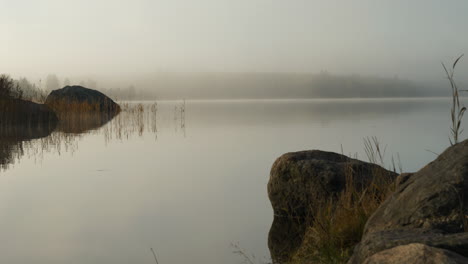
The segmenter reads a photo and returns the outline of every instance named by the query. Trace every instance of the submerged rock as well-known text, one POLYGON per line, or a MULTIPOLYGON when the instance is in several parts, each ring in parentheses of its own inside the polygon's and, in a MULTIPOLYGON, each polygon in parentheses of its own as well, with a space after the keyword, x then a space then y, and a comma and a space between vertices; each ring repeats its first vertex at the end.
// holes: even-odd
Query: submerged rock
POLYGON ((70 111, 90 111, 103 112, 116 113, 120 112, 120 106, 111 99, 102 93, 98 91, 79 86, 66 86, 64 88, 52 91, 47 98, 45 104, 49 106, 57 112, 70 111))
POLYGON ((363 239, 355 249, 352 257, 349 263, 361 263, 371 256, 377 253, 393 247, 415 243, 419 243, 434 247, 450 250, 468 258, 468 207, 468 139, 449 148, 434 161, 415 173, 401 176, 396 191, 385 201, 379 207, 369 219, 365 227, 363 239))

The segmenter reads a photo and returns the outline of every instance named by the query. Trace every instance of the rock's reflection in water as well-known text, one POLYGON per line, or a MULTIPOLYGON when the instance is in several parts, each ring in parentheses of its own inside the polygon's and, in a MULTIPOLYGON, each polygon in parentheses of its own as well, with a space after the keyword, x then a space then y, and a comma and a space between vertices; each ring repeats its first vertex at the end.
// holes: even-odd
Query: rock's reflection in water
POLYGON ((33 141, 43 139, 50 135, 56 127, 57 123, 55 122, 49 122, 45 123, 26 124, 6 125, 0 125, 0 168, 6 169, 8 165, 13 163, 22 156, 24 155, 26 149, 33 145, 33 141))
POLYGON ((13 164, 27 153, 35 156, 36 158, 41 159, 43 152, 55 151, 59 153, 63 150, 73 152, 77 146, 77 141, 87 134, 103 134, 106 142, 112 139, 116 139, 120 140, 127 139, 135 135, 142 136, 144 132, 154 133, 156 139, 157 127, 157 104, 144 104, 138 103, 134 104, 124 103, 120 113, 75 112, 63 113, 59 113, 59 122, 32 123, 11 125, 0 125, 0 168, 7 169, 9 164, 13 164))
POLYGON ((70 113, 61 118, 56 130, 56 132, 60 132, 68 134, 80 134, 95 130, 100 128, 106 124, 111 120, 118 114, 108 113, 70 113))
MULTIPOLYGON (((143 263, 151 256, 150 247, 154 247, 165 263, 242 263, 243 259, 233 253, 229 245, 237 242, 249 253, 255 254, 259 264, 267 254, 276 262, 298 253, 309 233, 303 238, 301 224, 286 218, 273 220, 265 186, 272 162, 284 152, 315 148, 339 152, 341 143, 346 152, 362 149, 362 136, 377 135, 389 146, 388 152, 403 151, 401 157, 413 161, 404 164, 406 170, 412 170, 434 158, 425 148, 438 152, 447 143, 439 138, 446 133, 446 99, 425 101, 411 100, 400 101, 380 100, 305 101, 187 102, 186 117, 180 101, 160 102, 152 108, 151 102, 129 104, 128 109, 122 104, 122 112, 106 123, 99 117, 86 128, 72 129, 74 125, 57 124, 49 136, 23 142, 23 154, 21 164, 10 165, 7 171, 0 170, 1 192, 3 250, 1 255, 2 263, 69 263, 75 261, 85 263, 143 263), (182 125, 186 119, 187 137, 183 138, 182 125), (74 154, 66 153, 65 147, 72 149, 80 148, 74 154), (180 241, 185 241, 184 254, 180 254, 180 241), (402 136, 400 127, 409 127, 402 136)), ((84 128, 90 117, 85 117, 79 126, 84 128)))
POLYGON ((305 233, 305 229, 306 225, 298 218, 294 218, 275 216, 271 227, 268 236, 268 246, 270 251, 272 262, 276 264, 286 263, 290 258, 293 253, 300 247, 305 233))

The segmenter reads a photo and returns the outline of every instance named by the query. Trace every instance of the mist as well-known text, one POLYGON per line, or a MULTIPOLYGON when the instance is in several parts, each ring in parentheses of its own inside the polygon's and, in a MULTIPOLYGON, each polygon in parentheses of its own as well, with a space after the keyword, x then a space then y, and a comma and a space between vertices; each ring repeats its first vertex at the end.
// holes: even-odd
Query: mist
POLYGON ((396 263, 417 259, 419 263, 468 263, 468 150, 466 117, 468 97, 468 0, 35 0, 0 0, 0 220, 0 263, 69 264, 187 263, 206 264, 273 263, 277 264, 312 263, 396 263))
MULTIPOLYGON (((388 1, 376 3, 371 0, 362 0, 353 2, 308 0, 287 1, 273 0, 242 0, 238 1, 218 0, 185 1, 181 0, 138 1, 93 1, 23 0, 19 1, 1 1, 0 16, 0 72, 9 74, 16 78, 25 77, 43 88, 47 75, 56 74, 64 84, 65 77, 77 84, 93 80, 100 89, 122 89, 134 86, 138 90, 143 89, 162 98, 187 98, 206 93, 206 97, 250 97, 259 98, 304 96, 302 92, 287 93, 276 89, 306 89, 312 83, 305 76, 326 72, 339 78, 359 75, 367 78, 408 80, 418 86, 442 87, 444 78, 441 62, 450 63, 468 48, 468 36, 460 35, 468 21, 464 12, 468 7, 465 1, 452 1, 450 5, 439 1, 388 1), (258 85, 253 93, 239 93, 242 89, 252 91, 248 86, 258 85), (270 95, 263 87, 271 86, 274 92, 270 95)), ((462 61, 457 69, 459 82, 467 82, 468 64, 462 61)), ((415 94, 395 91, 396 96, 415 94)), ((359 97, 361 93, 357 89, 354 95, 359 97)), ((369 96, 380 96, 374 92, 369 96)))

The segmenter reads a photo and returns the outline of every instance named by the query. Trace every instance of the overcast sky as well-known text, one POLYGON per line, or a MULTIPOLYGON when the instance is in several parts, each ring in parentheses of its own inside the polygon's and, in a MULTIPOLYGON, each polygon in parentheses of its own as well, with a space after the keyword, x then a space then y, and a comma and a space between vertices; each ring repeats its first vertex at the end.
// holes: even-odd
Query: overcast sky
MULTIPOLYGON (((316 72, 326 70, 332 73, 395 76, 413 79, 438 78, 442 76, 440 61, 449 62, 461 53, 468 52, 468 0, 390 0, 386 1, 368 0, 127 0, 0 0, 0 72, 26 76, 41 76, 52 72, 62 76, 136 73, 173 72, 316 72)), ((462 65, 460 75, 467 75, 468 67, 462 65)), ((468 57, 463 64, 468 66, 468 57)))

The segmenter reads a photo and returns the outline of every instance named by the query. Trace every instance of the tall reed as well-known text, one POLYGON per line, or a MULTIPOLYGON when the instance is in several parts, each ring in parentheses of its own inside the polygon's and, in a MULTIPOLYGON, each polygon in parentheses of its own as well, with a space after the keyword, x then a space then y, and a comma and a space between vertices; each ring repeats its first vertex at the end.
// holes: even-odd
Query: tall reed
POLYGON ((462 118, 466 110, 466 107, 460 104, 459 95, 459 90, 457 84, 454 79, 454 75, 455 69, 457 64, 464 55, 463 54, 457 58, 450 69, 447 68, 443 62, 442 65, 445 71, 446 76, 450 83, 452 94, 451 118, 451 122, 452 122, 450 130, 451 137, 449 137, 450 144, 453 145, 457 144, 459 142, 459 138, 463 130, 461 127, 462 118))

